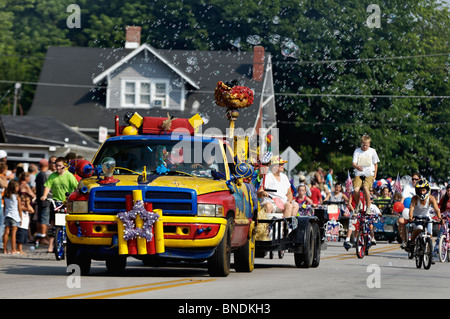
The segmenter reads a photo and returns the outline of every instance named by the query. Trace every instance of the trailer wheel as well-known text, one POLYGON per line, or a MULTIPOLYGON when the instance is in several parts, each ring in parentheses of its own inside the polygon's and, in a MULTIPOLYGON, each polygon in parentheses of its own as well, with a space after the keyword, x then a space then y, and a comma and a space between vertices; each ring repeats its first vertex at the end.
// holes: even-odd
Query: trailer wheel
POLYGON ((315 244, 313 227, 309 222, 306 224, 305 235, 305 239, 303 247, 303 253, 294 253, 294 258, 296 267, 301 268, 309 268, 312 266, 314 257, 314 248, 315 244))
POLYGON ((251 272, 254 270, 255 254, 255 231, 254 222, 252 222, 250 226, 249 237, 245 245, 240 248, 234 252, 234 267, 237 272, 251 272))
POLYGON ((81 255, 78 253, 78 249, 76 245, 72 244, 69 239, 67 239, 66 250, 66 260, 67 266, 73 265, 74 264, 79 266, 81 275, 88 275, 90 271, 91 265, 91 260, 89 257, 81 255))
POLYGON ((231 231, 230 233, 231 225, 231 219, 228 218, 224 236, 221 241, 217 247, 212 257, 209 258, 207 262, 208 272, 210 276, 225 277, 229 275, 230 271, 231 242, 231 231))
POLYGON ((314 248, 313 261, 311 267, 315 268, 319 266, 320 262, 321 246, 321 236, 319 226, 317 223, 313 224, 314 242, 314 248))

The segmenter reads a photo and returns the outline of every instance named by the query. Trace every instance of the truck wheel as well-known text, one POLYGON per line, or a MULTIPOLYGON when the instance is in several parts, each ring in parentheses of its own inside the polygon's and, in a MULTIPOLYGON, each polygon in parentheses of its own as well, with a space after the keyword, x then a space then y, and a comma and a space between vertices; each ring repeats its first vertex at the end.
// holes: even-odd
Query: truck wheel
POLYGON ((254 222, 252 222, 250 226, 250 237, 247 241, 245 245, 239 248, 234 254, 234 267, 237 272, 252 272, 254 268, 255 256, 255 241, 254 222))
POLYGON ((314 234, 312 225, 308 222, 306 226, 305 233, 305 239, 303 247, 303 253, 294 253, 294 258, 296 267, 301 268, 309 268, 312 266, 314 257, 314 234))
POLYGON ((85 256, 81 255, 78 254, 78 250, 79 250, 76 245, 72 244, 69 239, 67 239, 66 250, 66 262, 67 266, 75 264, 76 266, 77 264, 80 269, 81 276, 82 275, 88 275, 90 271, 91 265, 91 259, 85 256))
POLYGON ((314 242, 314 248, 313 261, 311 267, 315 268, 319 266, 320 262, 321 246, 321 238, 319 226, 318 224, 313 224, 314 242))
POLYGON ((231 244, 231 234, 230 230, 231 226, 231 222, 228 218, 227 224, 224 235, 219 245, 217 246, 213 256, 209 258, 207 264, 209 276, 225 277, 229 275, 230 269, 231 244))
POLYGON ((118 255, 114 255, 112 256, 108 256, 106 259, 106 267, 109 273, 117 275, 118 274, 120 274, 125 270, 126 266, 126 262, 127 256, 118 255))

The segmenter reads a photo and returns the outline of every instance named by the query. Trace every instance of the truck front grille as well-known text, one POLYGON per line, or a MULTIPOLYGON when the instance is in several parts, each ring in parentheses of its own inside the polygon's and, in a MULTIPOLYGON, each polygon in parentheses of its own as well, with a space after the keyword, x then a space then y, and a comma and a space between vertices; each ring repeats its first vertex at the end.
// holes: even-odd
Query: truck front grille
POLYGON ((126 210, 125 199, 125 195, 132 195, 133 190, 140 189, 142 192, 144 202, 152 203, 154 209, 162 209, 164 215, 197 215, 197 195, 195 191, 191 189, 179 188, 148 186, 104 186, 91 189, 89 200, 89 211, 98 214, 115 214, 126 210))

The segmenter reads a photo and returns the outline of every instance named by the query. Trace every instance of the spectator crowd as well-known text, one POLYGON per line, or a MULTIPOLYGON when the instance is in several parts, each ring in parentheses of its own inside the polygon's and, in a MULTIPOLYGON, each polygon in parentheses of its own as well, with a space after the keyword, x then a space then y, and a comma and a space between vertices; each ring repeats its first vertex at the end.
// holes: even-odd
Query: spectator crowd
POLYGON ((57 190, 54 186, 56 182, 61 179, 61 175, 66 175, 62 182, 70 193, 77 186, 76 179, 66 168, 68 163, 75 159, 83 159, 74 153, 69 153, 64 157, 51 156, 47 159, 41 159, 37 165, 33 163, 25 164, 19 163, 12 167, 8 163, 6 151, 0 149, 0 250, 5 254, 26 255, 24 244, 32 243, 33 247, 46 246, 49 253, 53 253, 53 239, 52 232, 54 224, 54 211, 51 203, 53 198, 57 199, 58 194, 52 194, 57 190))

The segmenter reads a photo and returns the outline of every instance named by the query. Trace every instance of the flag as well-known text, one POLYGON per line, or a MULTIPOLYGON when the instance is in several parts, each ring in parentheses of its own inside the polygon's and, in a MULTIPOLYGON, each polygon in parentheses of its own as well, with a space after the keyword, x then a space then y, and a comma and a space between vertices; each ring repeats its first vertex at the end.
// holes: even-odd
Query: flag
POLYGON ((352 190, 353 192, 353 187, 352 180, 350 176, 349 171, 348 172, 348 177, 345 184, 345 193, 344 193, 349 199, 351 195, 352 190))
POLYGON ((402 193, 402 189, 399 175, 398 173, 396 181, 394 182, 393 187, 394 193, 402 193))

